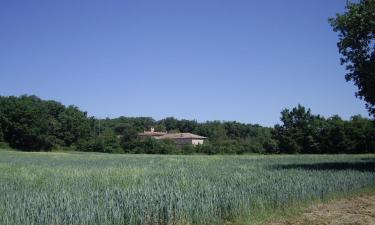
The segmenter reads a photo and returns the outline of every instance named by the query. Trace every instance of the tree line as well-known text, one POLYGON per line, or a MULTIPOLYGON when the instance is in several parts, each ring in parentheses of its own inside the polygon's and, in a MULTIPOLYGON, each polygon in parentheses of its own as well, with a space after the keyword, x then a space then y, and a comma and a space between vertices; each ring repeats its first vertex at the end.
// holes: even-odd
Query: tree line
MULTIPOLYGON (((344 120, 337 115, 327 118, 312 114, 311 110, 299 105, 292 109, 286 109, 281 112, 281 123, 272 128, 264 127, 258 125, 235 122, 209 121, 202 123, 192 120, 179 120, 172 117, 157 121, 151 118, 145 117, 132 118, 126 117, 99 119, 91 117, 74 106, 65 106, 55 101, 45 101, 35 96, 24 95, 19 97, 9 96, 0 96, 0 146, 7 146, 26 151, 49 151, 55 149, 64 149, 84 151, 130 153, 157 153, 164 154, 197 153, 215 154, 222 153, 232 153, 236 154, 251 153, 360 153, 375 152, 375 122, 357 115, 348 120, 344 120), (204 145, 193 148, 189 146, 177 149, 171 141, 158 141, 154 139, 139 139, 136 134, 153 126, 159 131, 178 132, 189 132, 208 137, 209 141, 204 145)), ((346 80, 354 82, 358 89, 356 96, 364 100, 370 115, 375 116, 375 12, 375 0, 362 0, 355 2, 348 1, 345 12, 337 15, 329 20, 333 30, 339 34, 338 48, 341 55, 341 64, 346 65, 346 80)))
POLYGON ((42 100, 36 96, 0 96, 0 142, 13 148, 25 151, 36 151, 67 150, 114 153, 181 154, 191 154, 195 153, 208 154, 235 154, 258 153, 304 153, 308 154, 325 153, 366 153, 375 152, 375 128, 374 121, 360 116, 354 116, 349 120, 343 120, 338 115, 327 118, 312 114, 311 110, 299 105, 291 110, 286 109, 281 112, 281 123, 272 128, 253 124, 248 124, 231 121, 209 121, 201 123, 194 120, 181 120, 171 117, 156 121, 149 117, 126 117, 99 119, 90 116, 75 106, 65 106, 59 102, 42 100), (188 146, 177 148, 172 141, 149 138, 143 139, 138 138, 138 133, 151 128, 154 127, 156 131, 177 132, 189 132, 208 137, 208 141, 198 147, 188 146))
POLYGON ((372 121, 359 115, 351 117, 348 121, 343 120, 337 115, 327 118, 317 115, 312 114, 310 109, 304 107, 299 105, 291 110, 286 109, 281 112, 281 125, 276 125, 273 132, 273 137, 278 143, 277 152, 284 153, 306 153, 310 154, 321 153, 328 153, 332 154, 339 153, 375 153, 375 121, 372 121))

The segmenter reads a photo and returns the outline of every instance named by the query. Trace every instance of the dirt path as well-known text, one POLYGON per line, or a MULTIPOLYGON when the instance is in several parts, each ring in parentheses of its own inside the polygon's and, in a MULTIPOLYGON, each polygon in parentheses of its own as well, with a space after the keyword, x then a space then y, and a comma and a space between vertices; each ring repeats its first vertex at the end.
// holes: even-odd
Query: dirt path
POLYGON ((301 215, 294 218, 269 222, 265 225, 375 225, 375 195, 363 195, 355 197, 339 200, 335 200, 328 203, 320 204, 313 206, 309 208, 301 215))

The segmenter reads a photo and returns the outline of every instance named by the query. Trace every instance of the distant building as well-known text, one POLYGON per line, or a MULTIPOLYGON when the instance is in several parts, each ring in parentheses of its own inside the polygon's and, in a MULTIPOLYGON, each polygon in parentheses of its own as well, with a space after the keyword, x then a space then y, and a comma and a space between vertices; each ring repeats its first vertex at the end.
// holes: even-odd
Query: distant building
POLYGON ((175 146, 191 145, 195 146, 201 144, 203 144, 207 137, 205 137, 190 133, 175 133, 159 132, 155 132, 153 127, 152 129, 151 127, 151 131, 144 131, 143 133, 139 133, 138 136, 141 138, 148 137, 152 137, 159 140, 171 140, 177 145, 175 146))
POLYGON ((154 138, 161 140, 170 139, 168 140, 173 140, 174 142, 177 146, 188 145, 192 145, 197 146, 195 145, 203 144, 205 139, 207 139, 207 137, 205 137, 190 133, 169 133, 162 136, 156 137, 154 138))

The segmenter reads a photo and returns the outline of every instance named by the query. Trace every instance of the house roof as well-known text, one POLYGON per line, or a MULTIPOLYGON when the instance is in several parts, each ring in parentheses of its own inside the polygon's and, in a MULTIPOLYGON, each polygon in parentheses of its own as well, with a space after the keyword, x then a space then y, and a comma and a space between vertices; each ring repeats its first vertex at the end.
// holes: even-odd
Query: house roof
POLYGON ((158 139, 207 139, 207 137, 205 137, 190 133, 169 133, 162 136, 156 137, 158 139))

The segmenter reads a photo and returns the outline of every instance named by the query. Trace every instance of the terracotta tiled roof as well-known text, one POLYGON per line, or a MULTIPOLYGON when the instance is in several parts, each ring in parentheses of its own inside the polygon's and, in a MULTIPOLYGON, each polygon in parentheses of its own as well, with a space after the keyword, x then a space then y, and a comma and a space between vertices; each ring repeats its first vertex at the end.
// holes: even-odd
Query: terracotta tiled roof
POLYGON ((156 137, 158 139, 207 139, 207 137, 205 137, 190 133, 169 133, 162 136, 156 137))

